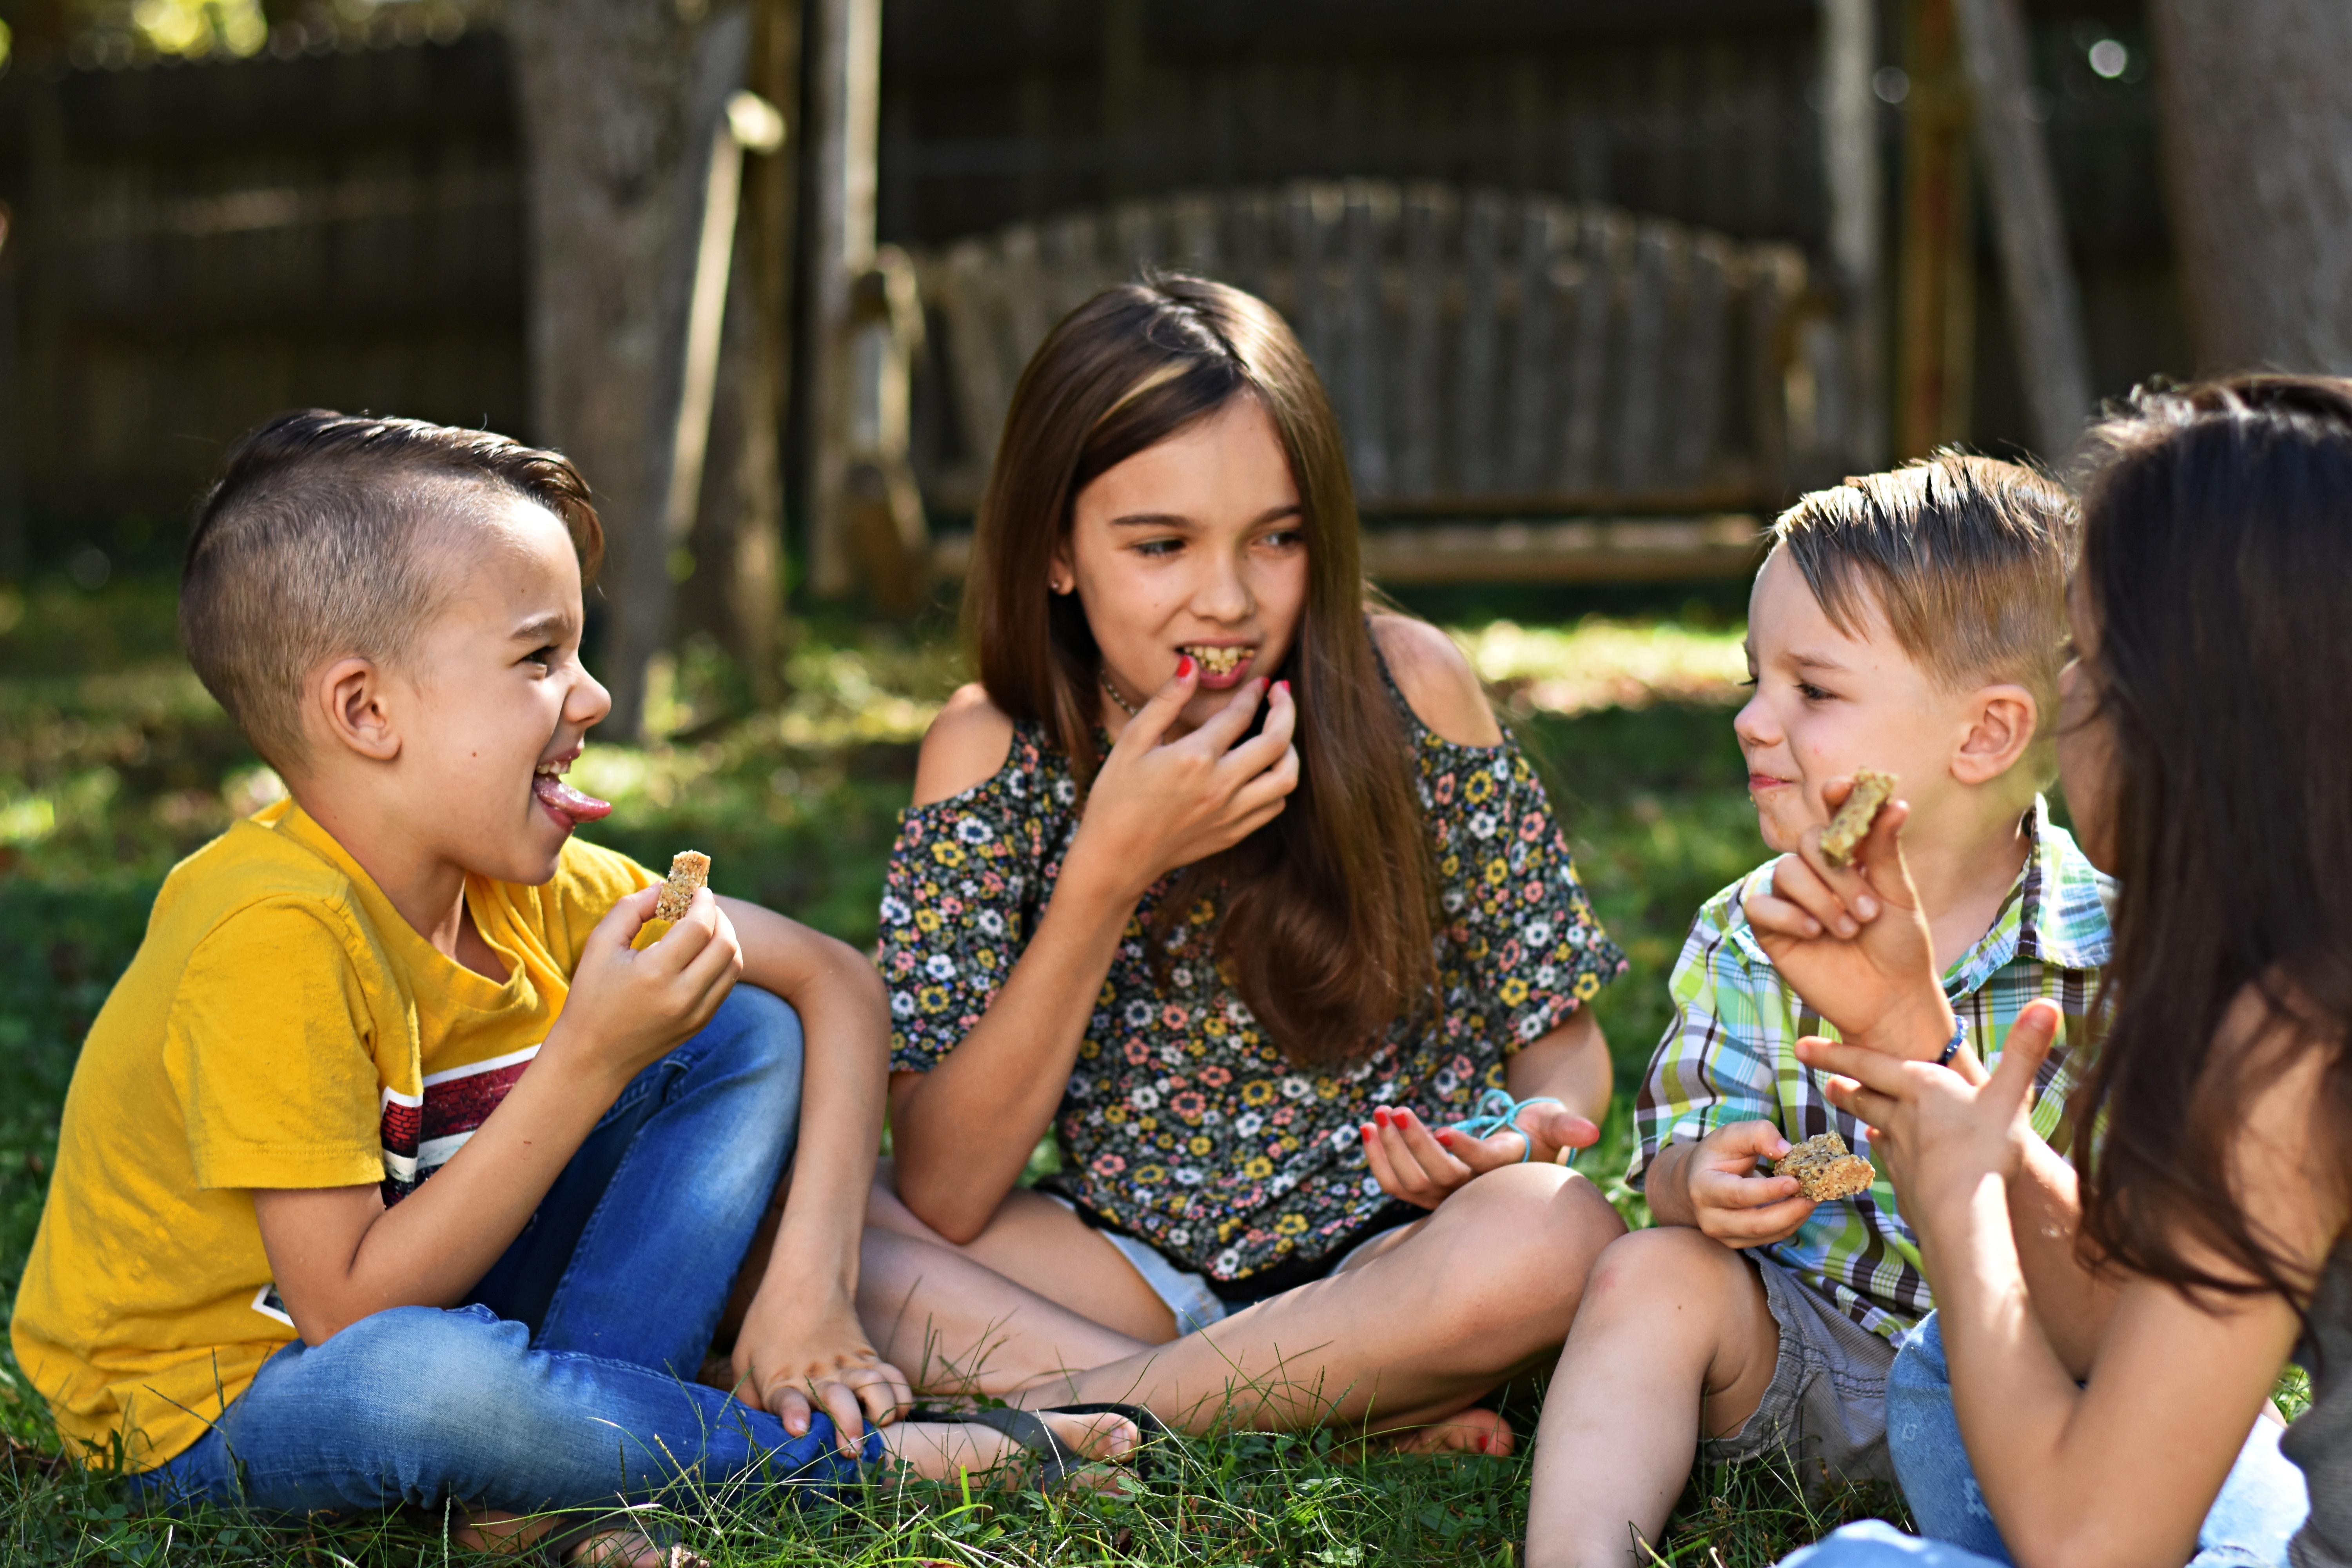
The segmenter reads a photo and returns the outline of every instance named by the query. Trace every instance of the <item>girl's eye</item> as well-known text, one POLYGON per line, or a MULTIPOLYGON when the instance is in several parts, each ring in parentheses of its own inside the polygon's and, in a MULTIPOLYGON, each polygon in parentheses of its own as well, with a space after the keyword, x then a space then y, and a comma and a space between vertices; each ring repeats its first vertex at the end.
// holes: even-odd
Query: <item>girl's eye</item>
POLYGON ((1277 549, 1288 549, 1303 543, 1303 531, 1297 528, 1286 528, 1271 531, 1262 537, 1262 542, 1277 549))
POLYGON ((1181 548, 1181 542, 1174 539, 1159 539, 1141 542, 1133 547, 1136 552, 1148 558, 1159 558, 1174 553, 1181 548))

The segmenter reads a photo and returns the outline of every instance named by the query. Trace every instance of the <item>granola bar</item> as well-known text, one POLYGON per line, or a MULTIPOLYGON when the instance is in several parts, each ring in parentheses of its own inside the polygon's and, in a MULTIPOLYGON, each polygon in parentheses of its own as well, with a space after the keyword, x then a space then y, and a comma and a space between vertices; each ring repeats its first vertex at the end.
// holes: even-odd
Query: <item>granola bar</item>
POLYGON ((1854 853, 1869 834, 1881 808, 1893 795, 1899 783, 1895 775, 1864 768, 1855 770, 1851 792, 1825 828, 1821 842, 1822 857, 1831 865, 1842 868, 1852 865, 1854 853))
POLYGON ((706 886, 710 861, 707 855, 688 849, 676 855, 655 911, 655 919, 675 921, 684 915, 695 893, 706 886))
POLYGON ((1865 1192, 1874 1184, 1876 1172, 1867 1160, 1851 1153, 1840 1135, 1832 1130, 1796 1144, 1775 1163, 1775 1173, 1797 1178, 1802 1195, 1818 1203, 1845 1198, 1865 1192))

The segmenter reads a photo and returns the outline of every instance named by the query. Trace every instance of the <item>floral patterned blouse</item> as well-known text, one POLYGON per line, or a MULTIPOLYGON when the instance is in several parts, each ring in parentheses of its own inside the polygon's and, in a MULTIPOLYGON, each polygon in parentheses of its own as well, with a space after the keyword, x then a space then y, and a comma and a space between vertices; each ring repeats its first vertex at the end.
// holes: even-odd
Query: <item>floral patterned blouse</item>
MULTIPOLYGON (((1056 1117, 1062 1188, 1098 1216, 1223 1283, 1328 1251, 1389 1205, 1363 1155, 1359 1130, 1377 1103, 1409 1106, 1433 1123, 1465 1118, 1486 1089, 1504 1085, 1504 1058, 1555 1028, 1627 965, 1596 920, 1540 784, 1515 742, 1483 748, 1449 743, 1422 724, 1391 681, 1418 764, 1418 788, 1442 888, 1436 963, 1442 1004, 1419 1026, 1400 1021, 1369 1057, 1323 1068, 1292 1066, 1210 959, 1218 904, 1206 898, 1172 937, 1165 986, 1152 977, 1143 938, 1168 879, 1142 897, 1110 967, 1056 1117)), ((881 905, 881 963, 891 992, 894 1070, 929 1071, 980 1021, 1043 915, 1080 818, 1080 797, 1067 763, 1036 725, 1019 723, 1003 768, 968 792, 903 813, 881 905)))

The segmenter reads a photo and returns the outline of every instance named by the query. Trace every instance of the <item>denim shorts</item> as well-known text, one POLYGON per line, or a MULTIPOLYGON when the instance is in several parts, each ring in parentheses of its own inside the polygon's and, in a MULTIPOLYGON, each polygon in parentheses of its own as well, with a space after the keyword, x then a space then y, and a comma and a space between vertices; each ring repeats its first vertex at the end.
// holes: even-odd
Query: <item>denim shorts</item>
MULTIPOLYGON (((1076 1203, 1060 1193, 1043 1187, 1036 1190, 1077 1215, 1122 1253, 1171 1311, 1181 1337, 1223 1321, 1244 1307, 1219 1297, 1203 1273, 1189 1270, 1141 1239, 1095 1225, 1076 1203)), ((1318 1272, 1323 1276, 1342 1271, 1356 1256, 1404 1227, 1402 1223, 1377 1230, 1331 1257, 1329 1267, 1318 1272)))
POLYGON ((1810 1495, 1828 1479, 1895 1481, 1886 1435, 1886 1390, 1897 1348, 1892 1342, 1862 1327, 1780 1265, 1751 1251, 1747 1261, 1757 1270, 1780 1335, 1775 1373, 1757 1409, 1737 1433, 1702 1444, 1703 1458, 1716 1463, 1766 1459, 1786 1451, 1810 1495))

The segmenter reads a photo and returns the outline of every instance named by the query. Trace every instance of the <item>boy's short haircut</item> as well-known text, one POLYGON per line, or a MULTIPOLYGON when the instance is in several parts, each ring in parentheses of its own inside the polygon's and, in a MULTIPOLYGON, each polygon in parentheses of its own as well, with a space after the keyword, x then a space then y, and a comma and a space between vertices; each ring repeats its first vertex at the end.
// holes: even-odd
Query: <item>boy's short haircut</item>
POLYGON ((1850 637, 1867 634, 1874 607, 1905 653, 1937 679, 1956 689, 1988 680, 2015 680, 2037 695, 2045 724, 2054 719, 2055 686, 2067 637, 2065 593, 2077 546, 2077 510, 2069 492, 2048 476, 2018 464, 1945 449, 1890 471, 1846 479, 1841 485, 1806 494, 1777 520, 1772 535, 1796 564, 1832 624, 1850 637))
POLYGON ((300 760, 302 682, 325 663, 344 656, 399 661, 457 584, 446 547, 473 518, 488 527, 484 492, 507 492, 543 506, 563 524, 582 562, 583 577, 593 577, 602 556, 603 532, 585 482, 567 458, 490 432, 313 409, 278 416, 241 439, 198 509, 184 563, 179 616, 182 638, 197 674, 266 760, 283 772, 300 760))

